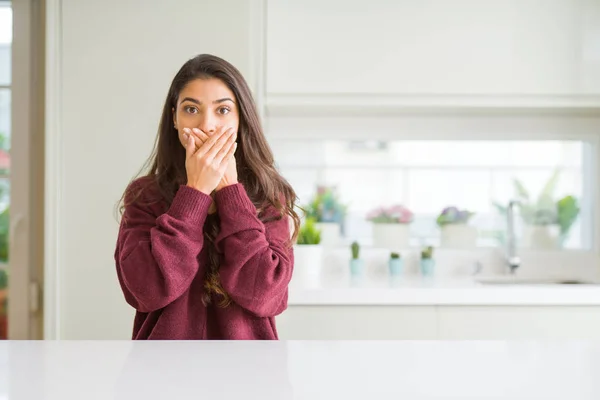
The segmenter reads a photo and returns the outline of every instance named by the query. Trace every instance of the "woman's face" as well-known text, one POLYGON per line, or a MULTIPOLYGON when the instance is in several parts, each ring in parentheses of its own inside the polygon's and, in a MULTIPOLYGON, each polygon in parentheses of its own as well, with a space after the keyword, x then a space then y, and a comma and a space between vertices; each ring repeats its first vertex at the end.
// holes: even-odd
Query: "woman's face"
MULTIPOLYGON (((237 132, 239 124, 239 116, 237 100, 232 92, 221 80, 214 78, 196 79, 188 83, 182 90, 179 95, 176 106, 173 110, 174 123, 181 143, 185 148, 184 128, 197 128, 204 132, 209 137, 222 129, 233 127, 237 132)), ((195 139, 198 145, 199 140, 196 135, 195 139)))

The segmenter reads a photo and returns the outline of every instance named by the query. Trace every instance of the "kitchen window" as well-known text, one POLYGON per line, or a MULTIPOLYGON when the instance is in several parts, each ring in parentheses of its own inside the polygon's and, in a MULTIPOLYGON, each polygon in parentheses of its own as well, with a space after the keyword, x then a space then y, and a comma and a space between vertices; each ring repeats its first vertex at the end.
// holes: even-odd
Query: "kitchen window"
POLYGON ((297 192, 302 206, 314 199, 317 187, 333 189, 346 212, 341 225, 343 245, 356 239, 365 245, 373 245, 374 225, 366 216, 381 207, 401 206, 413 213, 408 242, 411 247, 453 245, 444 234, 443 219, 454 211, 451 207, 468 212, 467 224, 474 233, 472 245, 478 247, 505 246, 507 229, 506 206, 511 199, 519 199, 522 205, 516 208, 516 234, 521 248, 592 250, 595 233, 593 223, 595 196, 592 182, 597 148, 593 136, 578 136, 566 130, 564 135, 556 134, 557 124, 546 137, 537 130, 530 135, 513 130, 504 136, 498 133, 484 135, 484 140, 469 130, 469 123, 464 123, 463 132, 425 134, 426 139, 417 139, 418 133, 377 135, 361 138, 361 131, 353 132, 343 128, 338 132, 329 128, 331 138, 323 137, 320 133, 310 134, 310 127, 297 128, 279 121, 270 128, 269 136, 281 173, 288 179, 297 192))

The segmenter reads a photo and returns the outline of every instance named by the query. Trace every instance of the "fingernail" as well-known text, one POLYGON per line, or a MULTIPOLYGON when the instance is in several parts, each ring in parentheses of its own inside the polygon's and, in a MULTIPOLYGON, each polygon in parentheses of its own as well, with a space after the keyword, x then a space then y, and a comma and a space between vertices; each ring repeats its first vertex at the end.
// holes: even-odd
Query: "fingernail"
POLYGON ((185 139, 188 139, 189 135, 188 133, 184 133, 183 136, 185 139))
POLYGON ((201 133, 200 129, 197 128, 193 128, 193 132, 198 134, 201 133))
POLYGON ((186 134, 190 134, 191 132, 192 131, 188 128, 184 128, 183 130, 186 134))

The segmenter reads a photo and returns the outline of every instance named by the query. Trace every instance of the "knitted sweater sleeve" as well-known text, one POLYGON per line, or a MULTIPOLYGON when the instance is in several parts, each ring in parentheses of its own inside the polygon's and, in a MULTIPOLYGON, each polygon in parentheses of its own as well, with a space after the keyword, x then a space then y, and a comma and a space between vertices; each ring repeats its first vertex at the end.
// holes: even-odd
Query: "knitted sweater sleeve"
MULTIPOLYGON (((220 220, 220 232, 215 241, 217 250, 222 254, 219 275, 224 289, 239 306, 260 317, 274 317, 287 309, 288 285, 292 277, 293 265, 293 252, 289 244, 290 235, 289 219, 284 217, 263 224, 257 215, 257 211, 241 183, 223 188, 216 193, 216 202, 220 220)), ((273 215, 276 211, 270 210, 273 215)))
POLYGON ((180 186, 168 210, 161 214, 157 205, 144 205, 144 196, 138 201, 131 203, 131 192, 129 188, 125 198, 126 206, 120 226, 114 255, 118 279, 126 300, 135 309, 142 312, 151 312, 162 308, 179 298, 190 286, 200 267, 198 258, 203 246, 203 227, 212 199, 207 195, 186 186, 180 186))

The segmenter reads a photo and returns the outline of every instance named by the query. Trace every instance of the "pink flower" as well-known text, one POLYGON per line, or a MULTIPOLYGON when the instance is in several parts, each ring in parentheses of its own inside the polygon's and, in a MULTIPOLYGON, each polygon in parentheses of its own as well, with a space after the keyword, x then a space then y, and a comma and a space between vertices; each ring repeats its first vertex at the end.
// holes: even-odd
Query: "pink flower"
POLYGON ((371 219, 376 218, 384 214, 385 212, 382 206, 371 211, 367 214, 367 219, 371 219))
POLYGON ((367 219, 377 223, 402 223, 404 224, 413 222, 414 214, 410 210, 402 205, 395 205, 386 208, 380 207, 372 211, 367 214, 367 219))

